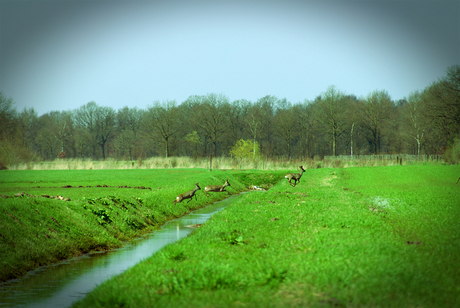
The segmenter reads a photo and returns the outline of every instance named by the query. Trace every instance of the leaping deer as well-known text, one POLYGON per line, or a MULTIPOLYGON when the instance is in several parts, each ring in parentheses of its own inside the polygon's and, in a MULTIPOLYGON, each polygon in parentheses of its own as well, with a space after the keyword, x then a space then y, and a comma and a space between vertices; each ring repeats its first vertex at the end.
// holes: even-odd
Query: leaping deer
POLYGON ((193 198, 194 195, 197 201, 197 196, 195 195, 196 191, 200 190, 202 188, 200 188, 198 183, 196 183, 195 189, 189 191, 179 195, 176 198, 176 200, 174 200, 174 203, 179 203, 186 199, 191 199, 186 203, 189 203, 193 198))
POLYGON ((227 192, 228 195, 230 193, 224 189, 226 188, 224 187, 231 186, 227 179, 223 185, 210 185, 205 187, 205 193, 209 198, 208 192, 223 192, 223 191, 227 192))
POLYGON ((285 178, 288 179, 290 185, 294 187, 296 186, 297 182, 300 182, 300 178, 301 178, 304 171, 303 166, 299 166, 300 170, 300 173, 289 173, 285 175, 285 178), (294 185, 292 185, 291 180, 294 180, 294 185))

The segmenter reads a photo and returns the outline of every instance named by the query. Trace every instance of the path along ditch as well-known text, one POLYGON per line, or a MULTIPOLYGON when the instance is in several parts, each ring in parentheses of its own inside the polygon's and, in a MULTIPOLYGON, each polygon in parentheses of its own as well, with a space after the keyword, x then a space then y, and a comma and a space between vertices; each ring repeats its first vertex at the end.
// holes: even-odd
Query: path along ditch
POLYGON ((166 245, 187 236, 197 227, 205 222, 214 214, 222 210, 242 195, 238 194, 221 201, 212 204, 206 207, 192 212, 180 218, 168 222, 160 229, 130 243, 122 248, 100 253, 92 253, 68 260, 55 265, 40 268, 30 272, 22 278, 10 281, 0 285, 0 307, 68 307, 78 300, 83 298, 96 287, 113 276, 120 274, 144 259, 149 257, 166 245))

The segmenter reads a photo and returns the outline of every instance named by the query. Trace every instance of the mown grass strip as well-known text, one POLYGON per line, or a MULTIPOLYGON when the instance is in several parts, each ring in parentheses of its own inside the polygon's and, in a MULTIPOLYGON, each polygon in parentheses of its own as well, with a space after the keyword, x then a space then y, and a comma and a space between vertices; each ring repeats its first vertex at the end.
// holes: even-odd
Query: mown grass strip
POLYGON ((459 166, 397 166, 368 168, 308 170, 295 188, 282 181, 267 192, 254 192, 245 195, 233 204, 212 217, 203 227, 179 242, 168 246, 123 274, 104 283, 73 307, 231 307, 238 306, 255 307, 352 306, 399 307, 454 307, 460 305, 460 252, 458 220, 460 213, 458 205, 460 187, 454 185, 460 171, 459 166))

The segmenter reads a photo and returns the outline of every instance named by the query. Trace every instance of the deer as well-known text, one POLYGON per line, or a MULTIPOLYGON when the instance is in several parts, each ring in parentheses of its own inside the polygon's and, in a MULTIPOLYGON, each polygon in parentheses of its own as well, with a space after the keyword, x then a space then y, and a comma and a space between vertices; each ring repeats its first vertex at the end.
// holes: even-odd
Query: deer
POLYGON ((184 193, 177 196, 173 203, 179 203, 186 199, 191 199, 186 203, 189 203, 193 198, 194 195, 197 201, 197 196, 195 195, 196 191, 200 190, 202 188, 200 188, 198 183, 196 183, 195 189, 189 191, 184 193))
POLYGON ((205 187, 205 194, 206 194, 208 198, 209 196, 208 192, 223 192, 223 191, 227 192, 227 195, 230 193, 224 189, 226 188, 224 187, 231 186, 227 179, 223 185, 210 185, 205 187))
POLYGON ((290 185, 294 187, 296 186, 297 182, 300 182, 300 178, 301 178, 304 171, 303 166, 299 166, 300 170, 300 173, 289 173, 285 175, 285 178, 288 179, 290 185), (294 185, 292 185, 291 180, 294 180, 294 185))

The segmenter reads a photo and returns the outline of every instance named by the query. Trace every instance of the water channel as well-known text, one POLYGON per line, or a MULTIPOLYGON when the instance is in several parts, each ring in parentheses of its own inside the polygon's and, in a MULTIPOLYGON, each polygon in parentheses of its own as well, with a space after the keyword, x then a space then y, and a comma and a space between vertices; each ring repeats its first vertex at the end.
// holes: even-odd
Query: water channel
POLYGON ((93 289, 108 279, 123 272, 167 245, 189 235, 194 229, 194 225, 203 224, 215 213, 221 210, 241 195, 236 195, 190 213, 178 219, 167 222, 160 230, 155 231, 140 239, 135 240, 122 248, 100 253, 92 253, 68 260, 56 265, 44 267, 30 272, 23 277, 0 285, 0 307, 68 307, 78 300, 83 298, 93 289))

